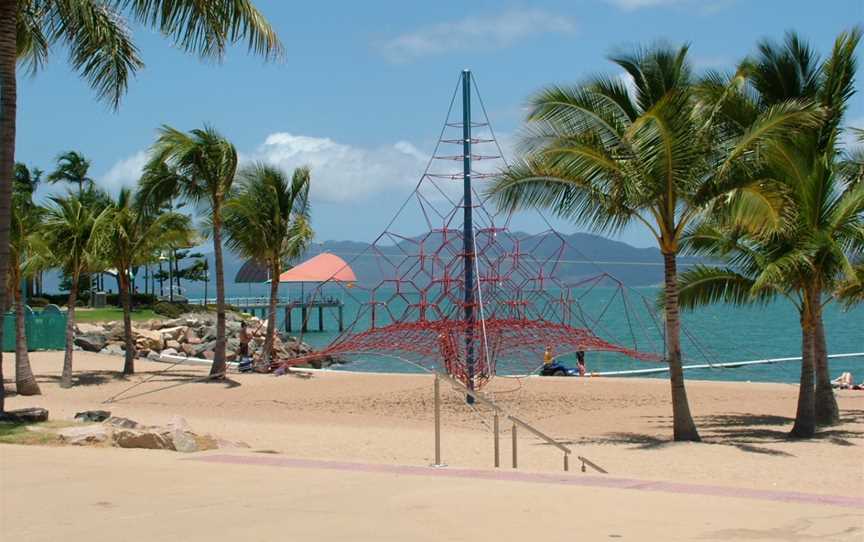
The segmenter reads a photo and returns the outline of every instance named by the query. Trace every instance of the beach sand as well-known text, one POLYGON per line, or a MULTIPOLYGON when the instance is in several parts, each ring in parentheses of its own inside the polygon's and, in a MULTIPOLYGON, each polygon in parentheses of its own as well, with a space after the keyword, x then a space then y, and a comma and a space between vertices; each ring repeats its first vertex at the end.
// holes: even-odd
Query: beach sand
MULTIPOLYGON (((28 506, 50 506, 57 496, 45 496, 44 489, 69 483, 85 492, 97 491, 82 482, 106 475, 93 486, 114 493, 118 484, 138 484, 136 495, 158 497, 161 477, 184 479, 184 489, 175 496, 185 509, 226 489, 231 497, 211 504, 215 507, 248 506, 253 517, 267 513, 275 499, 301 500, 312 509, 322 504, 301 489, 313 487, 335 503, 311 514, 332 536, 320 539, 468 539, 484 516, 509 539, 523 538, 535 531, 515 527, 531 517, 550 528, 551 540, 570 532, 554 522, 541 522, 545 512, 585 517, 575 511, 590 501, 593 533, 602 538, 619 535, 638 540, 641 526, 682 540, 710 534, 713 539, 785 539, 803 535, 855 540, 864 536, 863 507, 808 506, 729 496, 694 497, 692 487, 711 486, 712 490, 767 490, 864 499, 864 391, 838 392, 843 424, 820 431, 819 437, 806 442, 785 439, 794 417, 797 386, 785 384, 688 381, 689 401, 704 442, 671 443, 668 381, 658 379, 496 378, 486 389, 488 396, 504 408, 608 470, 610 478, 681 483, 684 492, 580 487, 478 479, 467 475, 457 479, 325 468, 195 462, 170 452, 106 449, 0 447, 2 461, 4 529, 36 538, 58 533, 47 527, 28 532, 28 506), (392 506, 409 507, 376 537, 348 536, 349 524, 360 530, 375 524, 373 502, 362 502, 341 515, 344 499, 364 501, 367 490, 369 499, 384 498, 379 521, 390 521, 392 506), (444 531, 435 531, 441 500, 463 517, 465 526, 450 517, 444 531), (473 523, 463 510, 474 493, 483 502, 473 523), (677 531, 661 530, 673 509, 677 531), (208 488, 208 473, 219 472, 218 489, 208 488), (255 486, 231 493, 231 481, 255 486), (426 526, 408 536, 412 519, 426 526), (4 487, 28 487, 15 496, 4 487), (629 524, 610 522, 610 514, 629 524)), ((237 454, 253 463, 262 457, 337 461, 368 465, 426 466, 433 462, 433 376, 318 372, 308 379, 232 373, 226 383, 200 382, 207 370, 183 365, 164 372, 166 364, 138 360, 136 376, 121 379, 122 358, 75 352, 76 386, 66 391, 58 387, 62 353, 31 353, 43 397, 7 397, 7 409, 41 405, 50 410, 52 419, 70 419, 80 410, 101 409, 148 424, 166 423, 174 414, 185 417, 194 430, 248 443, 252 450, 237 454)), ((492 416, 486 408, 468 408, 461 393, 442 385, 442 456, 449 469, 492 469, 493 463, 492 416)), ((518 434, 520 473, 562 473, 562 453, 521 430, 518 434)), ((57 504, 57 513, 76 525, 88 518, 100 520, 93 506, 64 507, 57 504)), ((510 426, 502 421, 501 464, 510 473, 510 426)), ((299 539, 311 539, 305 526, 292 524, 299 539)), ((578 472, 578 461, 571 459, 571 477, 594 476, 578 472)), ((4 375, 12 375, 12 355, 5 355, 4 375)), ((179 527, 175 539, 196 539, 179 527)), ((81 502, 102 501, 88 493, 81 502)), ((86 538, 82 530, 66 539, 86 538)), ((262 533, 276 526, 266 521, 262 533)), ((156 527, 145 532, 160 537, 156 527)))

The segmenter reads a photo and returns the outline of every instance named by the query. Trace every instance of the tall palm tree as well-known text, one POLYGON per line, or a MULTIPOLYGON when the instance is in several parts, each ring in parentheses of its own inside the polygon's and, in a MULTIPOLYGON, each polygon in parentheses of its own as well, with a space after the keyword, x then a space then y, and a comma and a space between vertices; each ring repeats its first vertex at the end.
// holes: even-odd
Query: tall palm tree
MULTIPOLYGON (((757 54, 742 63, 743 82, 730 85, 716 74, 708 79, 703 87, 707 101, 723 100, 717 115, 731 131, 743 131, 752 118, 790 100, 806 100, 817 104, 822 112, 822 120, 814 129, 802 132, 763 155, 769 175, 783 184, 787 202, 787 215, 792 216, 792 225, 783 228, 786 233, 801 232, 798 238, 782 238, 788 252, 771 250, 788 267, 790 259, 801 258, 794 282, 800 283, 814 311, 807 319, 815 334, 812 339, 815 373, 815 418, 817 424, 830 425, 840 418, 830 379, 821 307, 825 297, 830 296, 838 279, 845 274, 851 276, 849 254, 851 240, 842 241, 850 224, 836 224, 832 222, 836 212, 850 222, 857 220, 853 181, 849 177, 850 164, 854 164, 854 155, 844 163, 840 161, 839 138, 848 103, 854 92, 856 66, 855 51, 861 38, 861 27, 838 35, 830 55, 824 61, 794 33, 788 33, 782 44, 767 40, 759 42, 757 54), (844 205, 843 210, 835 209, 834 205, 844 205)), ((808 385, 801 389, 800 404, 809 412, 808 385)), ((807 372, 811 360, 802 360, 802 381, 813 378, 807 372)), ((804 429, 794 429, 801 437, 810 434, 809 422, 802 421, 804 429)))
POLYGON ((99 255, 96 248, 96 225, 110 209, 104 209, 97 214, 80 200, 76 194, 65 197, 53 197, 39 228, 43 243, 50 251, 50 258, 56 267, 60 268, 72 278, 67 304, 67 317, 64 361, 60 387, 70 387, 72 383, 72 365, 75 316, 75 311, 81 274, 91 270, 99 263, 99 255))
POLYGON ((276 307, 278 296, 279 279, 284 263, 299 257, 307 248, 313 236, 310 221, 309 203, 310 173, 308 167, 296 168, 291 179, 279 168, 259 163, 243 169, 238 178, 240 185, 238 191, 226 202, 224 223, 228 239, 228 246, 240 255, 266 264, 271 278, 268 317, 268 323, 261 362, 264 368, 270 365, 276 326, 276 307))
POLYGON ((56 169, 48 176, 47 180, 52 183, 65 182, 76 184, 78 188, 77 192, 79 197, 84 193, 85 188, 90 189, 96 183, 89 175, 89 169, 92 163, 84 155, 76 151, 68 151, 58 156, 56 169))
POLYGON ((33 202, 34 182, 24 182, 24 175, 16 176, 15 190, 13 194, 13 200, 10 237, 10 262, 8 276, 8 289, 12 292, 16 311, 15 372, 16 390, 19 395, 37 395, 41 393, 30 366, 27 341, 25 305, 22 293, 22 282, 32 273, 34 232, 45 210, 33 202))
POLYGON ((142 200, 154 208, 175 197, 209 208, 212 227, 216 277, 217 305, 217 335, 211 377, 223 378, 226 370, 225 357, 226 340, 225 331, 225 307, 224 276, 222 244, 223 205, 230 192, 237 170, 238 157, 235 147, 212 127, 183 132, 164 125, 160 130, 158 139, 151 148, 149 161, 142 176, 139 190, 142 200))
POLYGON ((525 156, 495 180, 489 194, 504 209, 531 207, 549 209, 560 216, 600 231, 615 232, 635 223, 644 226, 653 234, 664 258, 664 296, 666 357, 669 364, 675 440, 700 440, 687 400, 682 365, 677 280, 677 256, 685 227, 698 221, 708 207, 719 201, 761 211, 762 221, 776 222, 775 203, 764 195, 754 173, 758 169, 753 157, 772 140, 780 138, 796 126, 812 124, 814 115, 804 106, 792 103, 761 113, 744 134, 732 136, 715 123, 695 99, 693 81, 686 48, 659 47, 614 56, 610 59, 633 79, 632 91, 620 78, 597 77, 575 87, 548 87, 531 98, 525 137, 521 140, 525 156))
POLYGON ((170 212, 153 215, 140 206, 134 205, 131 189, 123 188, 107 210, 100 215, 95 225, 97 249, 103 260, 113 266, 117 273, 119 292, 123 309, 123 314, 125 349, 124 375, 134 374, 135 345, 132 334, 131 313, 131 283, 130 279, 133 275, 133 268, 147 260, 154 251, 171 243, 186 241, 191 235, 190 218, 182 214, 170 212))
MULTIPOLYGON (((8 261, 9 223, 15 145, 17 98, 16 72, 19 61, 33 74, 46 63, 52 47, 60 47, 68 51, 73 69, 81 75, 100 97, 116 108, 125 92, 130 77, 144 66, 129 30, 133 23, 158 31, 184 51, 209 59, 221 59, 228 45, 245 41, 249 50, 268 59, 282 57, 283 48, 274 30, 250 0, 69 0, 0 0, 0 277, 6 276, 8 261)), ((6 304, 5 290, 0 288, 0 307, 6 304)), ((3 411, 4 390, 0 389, 0 412, 3 411)), ((0 342, 2 342, 2 314, 0 314, 0 342)))
MULTIPOLYGON (((16 163, 14 168, 13 191, 13 199, 16 193, 24 193, 29 194, 29 201, 32 202, 32 198, 42 181, 43 172, 39 167, 28 168, 24 163, 16 163)), ((42 276, 43 270, 40 269, 35 271, 34 276, 27 278, 27 295, 30 296, 36 295, 41 293, 42 276)))

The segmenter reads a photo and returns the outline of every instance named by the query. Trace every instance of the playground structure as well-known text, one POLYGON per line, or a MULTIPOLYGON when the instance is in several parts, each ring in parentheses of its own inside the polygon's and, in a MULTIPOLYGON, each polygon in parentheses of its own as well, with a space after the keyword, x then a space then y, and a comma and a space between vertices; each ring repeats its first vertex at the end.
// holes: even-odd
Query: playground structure
MULTIPOLYGON (((642 350, 635 338, 625 347, 608 333, 601 336, 603 308, 599 316, 588 314, 580 300, 602 280, 622 291, 624 286, 607 275, 562 277, 562 259, 568 247, 565 238, 552 229, 533 235, 510 232, 512 213, 489 209, 477 182, 492 177, 506 165, 470 71, 464 70, 455 89, 439 141, 418 184, 383 232, 360 256, 374 258, 383 278, 379 283, 343 289, 343 297, 351 298, 358 309, 353 318, 349 316, 343 332, 328 346, 311 356, 387 356, 453 377, 470 391, 478 390, 494 376, 499 362, 531 372, 541 363, 544 348, 552 346, 558 356, 581 351, 613 352, 641 360, 662 361, 663 355, 642 350), (407 216, 422 219, 426 225, 420 233, 412 235, 398 231, 397 219, 407 216), (480 122, 471 115, 475 97, 483 113, 480 122), (453 118, 455 98, 461 94, 461 115, 453 118)), ((309 295, 313 300, 321 295, 324 286, 341 284, 336 271, 332 280, 324 281, 309 295)), ((309 358, 275 361, 275 366, 305 363, 309 358)))

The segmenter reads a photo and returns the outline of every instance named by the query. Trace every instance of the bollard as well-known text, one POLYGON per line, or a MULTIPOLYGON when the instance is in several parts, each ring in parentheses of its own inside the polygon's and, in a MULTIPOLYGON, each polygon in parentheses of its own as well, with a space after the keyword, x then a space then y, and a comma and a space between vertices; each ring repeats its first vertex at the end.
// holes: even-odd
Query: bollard
POLYGON ((499 469, 500 463, 499 436, 499 416, 496 410, 493 421, 494 443, 494 467, 499 469))
POLYGON ((440 425, 440 384, 439 377, 436 373, 434 383, 434 419, 435 441, 435 446, 434 453, 435 461, 433 466, 438 467, 443 466, 441 460, 441 451, 440 434, 441 430, 440 425))
POLYGON ((512 426, 512 468, 516 469, 518 464, 517 457, 517 427, 515 421, 512 426))

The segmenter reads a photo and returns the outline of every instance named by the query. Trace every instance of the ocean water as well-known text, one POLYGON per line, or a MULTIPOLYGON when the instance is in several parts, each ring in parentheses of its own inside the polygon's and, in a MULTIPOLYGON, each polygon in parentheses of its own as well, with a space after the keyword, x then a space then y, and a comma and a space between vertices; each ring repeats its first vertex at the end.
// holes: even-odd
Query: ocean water
MULTIPOLYGON (((720 304, 682 313, 682 347, 686 364, 711 364, 800 355, 801 337, 797 311, 789 301, 781 300, 766 306, 738 307, 720 304)), ((658 290, 654 288, 636 288, 625 290, 598 287, 586 293, 580 301, 583 311, 583 320, 603 339, 642 351, 662 353, 662 323, 655 319, 653 306, 658 290)), ((824 317, 829 353, 864 352, 864 306, 847 311, 833 303, 826 305, 824 317)), ((796 383, 800 376, 800 361, 735 368, 692 369, 685 373, 689 379, 796 383)), ((588 352, 587 357, 588 370, 594 372, 616 371, 660 367, 655 363, 635 360, 615 353, 588 352)), ((345 304, 345 326, 357 319, 356 330, 363 330, 369 327, 368 310, 363 310, 363 302, 369 298, 366 291, 335 289, 322 295, 340 298, 345 304)), ((370 355, 354 358, 340 369, 357 371, 411 373, 422 370, 394 359, 370 355)), ((318 318, 316 311, 309 316, 309 331, 301 335, 303 340, 317 347, 325 346, 338 337, 336 311, 324 309, 325 332, 317 332, 318 318)), ((864 380, 864 357, 830 360, 832 378, 844 371, 851 371, 857 380, 864 380)), ((525 374, 527 367, 508 363, 506 359, 499 359, 497 365, 498 374, 525 374)), ((393 313, 401 313, 411 300, 393 300, 390 304, 393 313)), ((300 310, 294 310, 294 335, 299 336, 300 310)), ((560 359, 567 365, 575 366, 575 356, 564 356, 560 359)), ((379 324, 385 324, 388 319, 379 312, 379 324)), ((284 328, 283 313, 279 312, 280 329, 284 328)), ((666 372, 647 376, 667 378, 666 372)))

